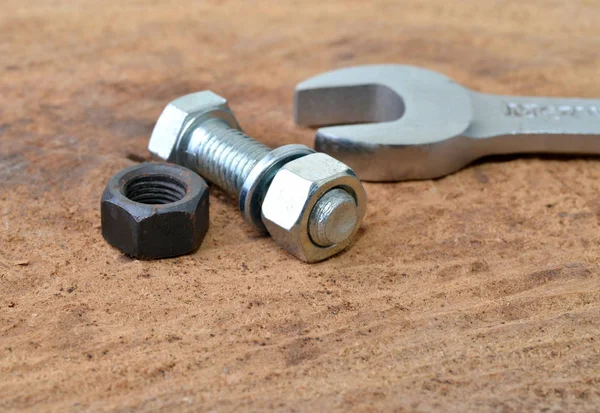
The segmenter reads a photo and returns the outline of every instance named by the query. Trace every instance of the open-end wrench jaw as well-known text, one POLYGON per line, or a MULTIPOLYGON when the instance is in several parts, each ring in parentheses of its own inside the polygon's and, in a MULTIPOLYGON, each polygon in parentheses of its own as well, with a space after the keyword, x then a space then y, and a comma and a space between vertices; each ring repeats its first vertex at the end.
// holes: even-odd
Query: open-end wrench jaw
POLYGON ((295 92, 295 122, 300 125, 312 126, 335 125, 320 128, 317 132, 315 146, 317 150, 327 153, 349 164, 363 180, 390 181, 401 179, 423 179, 444 175, 448 169, 458 169, 470 161, 467 154, 455 153, 449 158, 448 149, 464 146, 457 142, 447 142, 461 139, 462 133, 469 127, 472 117, 471 101, 466 90, 446 77, 428 70, 402 65, 371 65, 336 70, 313 77, 299 84, 295 92))

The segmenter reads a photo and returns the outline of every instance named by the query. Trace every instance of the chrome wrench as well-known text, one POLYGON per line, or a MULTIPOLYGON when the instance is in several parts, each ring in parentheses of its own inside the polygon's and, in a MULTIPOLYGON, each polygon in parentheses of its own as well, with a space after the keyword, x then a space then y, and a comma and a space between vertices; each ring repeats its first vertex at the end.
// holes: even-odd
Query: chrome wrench
POLYGON ((586 99, 507 96, 485 94, 467 89, 438 73, 417 67, 398 65, 369 65, 331 71, 306 80, 296 87, 294 109, 295 122, 299 125, 313 126, 338 125, 320 128, 316 133, 315 147, 351 166, 361 179, 369 181, 393 181, 436 178, 456 171, 478 158, 493 154, 529 153, 600 154, 600 100, 586 99))

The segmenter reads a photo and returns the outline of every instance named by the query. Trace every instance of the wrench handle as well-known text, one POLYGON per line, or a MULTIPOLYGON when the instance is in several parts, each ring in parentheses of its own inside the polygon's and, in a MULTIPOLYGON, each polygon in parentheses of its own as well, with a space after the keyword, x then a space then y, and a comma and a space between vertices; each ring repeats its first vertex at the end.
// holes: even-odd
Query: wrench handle
POLYGON ((491 95, 472 91, 473 120, 464 135, 477 141, 476 145, 480 150, 480 155, 535 152, 544 153, 600 154, 600 101, 593 99, 531 97, 491 95))

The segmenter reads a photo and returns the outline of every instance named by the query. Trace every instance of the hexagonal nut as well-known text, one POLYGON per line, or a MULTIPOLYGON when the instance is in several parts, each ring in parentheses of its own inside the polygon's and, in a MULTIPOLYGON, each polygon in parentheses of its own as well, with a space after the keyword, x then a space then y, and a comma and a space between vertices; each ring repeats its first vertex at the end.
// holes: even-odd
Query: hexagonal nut
POLYGON ((200 176, 182 166, 160 163, 145 163, 123 169, 111 178, 102 196, 101 207, 102 235, 108 243, 134 258, 151 259, 174 257, 192 252, 199 248, 208 229, 209 219, 208 186, 200 176))
POLYGON ((182 165, 182 160, 179 155, 179 148, 185 148, 188 132, 193 131, 196 125, 210 119, 219 118, 233 128, 241 129, 228 106, 226 99, 210 91, 202 91, 183 96, 169 103, 160 115, 151 135, 148 148, 154 158, 182 165))
POLYGON ((289 252, 296 257, 307 262, 315 262, 323 260, 343 250, 350 244, 358 229, 366 211, 366 193, 355 173, 346 165, 323 153, 315 153, 295 160, 288 163, 277 172, 268 190, 262 205, 262 219, 268 231, 275 240, 289 252), (311 237, 309 229, 309 221, 313 210, 322 197, 333 189, 342 189, 352 196, 356 205, 355 216, 356 220, 347 237, 338 243, 325 247, 316 244, 311 237))

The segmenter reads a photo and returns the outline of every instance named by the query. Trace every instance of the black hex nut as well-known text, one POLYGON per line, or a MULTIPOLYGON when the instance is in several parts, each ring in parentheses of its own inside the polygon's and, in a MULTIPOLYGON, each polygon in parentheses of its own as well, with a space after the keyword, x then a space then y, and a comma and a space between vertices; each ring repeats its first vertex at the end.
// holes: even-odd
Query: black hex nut
POLYGON ((133 166, 120 171, 110 179, 102 196, 101 207, 102 234, 106 241, 126 254, 135 258, 150 259, 173 257, 193 252, 201 245, 209 225, 209 192, 207 184, 200 176, 188 169, 177 165, 151 162, 133 166))

